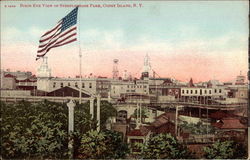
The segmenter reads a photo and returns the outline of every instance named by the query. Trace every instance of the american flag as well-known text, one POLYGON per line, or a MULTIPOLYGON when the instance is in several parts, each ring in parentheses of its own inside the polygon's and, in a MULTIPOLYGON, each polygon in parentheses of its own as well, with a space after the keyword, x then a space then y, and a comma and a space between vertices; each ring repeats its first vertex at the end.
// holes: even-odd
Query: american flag
POLYGON ((39 41, 38 51, 37 52, 37 56, 36 60, 37 60, 42 57, 53 48, 59 47, 75 41, 77 40, 77 26, 76 28, 77 19, 78 7, 77 7, 74 9, 66 16, 57 23, 55 27, 48 31, 44 34, 41 37, 39 41))

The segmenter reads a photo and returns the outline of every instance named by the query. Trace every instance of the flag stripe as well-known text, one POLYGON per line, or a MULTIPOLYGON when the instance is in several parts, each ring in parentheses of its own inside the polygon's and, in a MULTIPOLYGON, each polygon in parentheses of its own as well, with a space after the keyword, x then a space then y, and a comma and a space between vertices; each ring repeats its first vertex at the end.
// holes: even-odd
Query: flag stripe
POLYGON ((67 31, 66 30, 64 34, 64 31, 63 34, 61 33, 56 34, 53 38, 54 39, 52 39, 47 43, 40 45, 39 44, 39 48, 41 48, 45 46, 51 42, 51 41, 56 40, 57 40, 67 34, 77 29, 76 28, 76 27, 73 28, 67 31), (60 34, 61 34, 61 35, 60 36, 60 34), (59 37, 58 38, 58 36, 59 36, 59 37))
POLYGON ((68 41, 61 44, 56 45, 52 46, 49 48, 48 47, 47 53, 50 49, 62 46, 75 41, 78 39, 76 38, 73 39, 68 41))
POLYGON ((63 35, 58 34, 57 37, 55 37, 50 41, 46 44, 41 46, 41 47, 39 45, 39 48, 41 48, 43 49, 38 50, 38 53, 40 53, 45 50, 50 46, 61 40, 65 36, 69 34, 74 34, 76 37, 76 32, 74 32, 72 31, 76 31, 76 27, 73 28, 69 30, 65 33, 61 34, 63 35), (73 33, 69 33, 71 32, 73 32, 73 33))
POLYGON ((61 40, 58 42, 59 37, 57 40, 56 40, 47 45, 46 47, 38 51, 38 53, 40 53, 46 51, 51 45, 55 45, 60 43, 68 39, 69 38, 73 37, 71 36, 76 36, 76 33, 74 33, 70 35, 62 40, 61 40))
POLYGON ((60 23, 55 27, 49 31, 47 32, 43 35, 41 36, 43 37, 49 34, 58 28, 59 28, 62 23, 63 22, 60 23))
POLYGON ((44 39, 41 39, 39 42, 41 43, 46 41, 52 38, 54 38, 52 37, 56 35, 54 34, 58 34, 56 33, 60 32, 61 28, 60 28, 56 30, 57 31, 44 39))
POLYGON ((57 32, 53 33, 53 36, 52 34, 51 39, 48 39, 48 40, 41 43, 39 44, 42 45, 43 45, 48 43, 54 39, 60 34, 61 34, 61 30, 60 28, 57 32))
POLYGON ((75 34, 77 33, 74 33, 72 34, 60 41, 55 44, 59 44, 70 38, 77 35, 75 34))
POLYGON ((52 46, 49 48, 48 49, 46 52, 40 55, 37 55, 37 57, 43 57, 50 49, 62 46, 72 42, 77 41, 77 38, 75 38, 73 39, 68 41, 64 43, 53 46, 52 46))

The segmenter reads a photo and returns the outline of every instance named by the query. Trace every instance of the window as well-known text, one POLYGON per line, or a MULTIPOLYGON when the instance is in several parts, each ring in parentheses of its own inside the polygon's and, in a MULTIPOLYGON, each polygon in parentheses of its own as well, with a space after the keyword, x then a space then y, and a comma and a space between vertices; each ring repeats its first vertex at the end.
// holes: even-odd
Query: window
POLYGON ((219 91, 220 94, 222 92, 220 88, 219 91))
POLYGON ((78 83, 76 81, 75 86, 77 89, 78 87, 78 83))
POLYGON ((209 94, 211 94, 211 90, 209 90, 209 94))
POLYGON ((82 88, 85 88, 85 83, 82 83, 82 88))
POLYGON ((70 86, 70 83, 68 83, 68 86, 70 86))
POLYGON ((61 83, 61 88, 64 87, 63 83, 61 83))
POLYGON ((53 88, 57 87, 56 86, 56 82, 53 83, 53 88))
POLYGON ((207 90, 205 90, 204 93, 207 94, 207 90))
POLYGON ((217 89, 216 88, 214 92, 217 93, 217 89))
POLYGON ((144 84, 144 88, 147 88, 146 84, 145 86, 144 84))
POLYGON ((190 91, 192 95, 193 91, 193 90, 190 91))
POLYGON ((189 90, 186 90, 186 94, 190 93, 189 92, 189 90))
POLYGON ((92 88, 92 83, 89 83, 89 88, 92 88))
POLYGON ((195 94, 199 93, 197 92, 199 91, 195 90, 195 94))
POLYGON ((182 90, 182 94, 184 94, 184 90, 182 90))
POLYGON ((129 85, 127 85, 127 88, 129 88, 129 85))

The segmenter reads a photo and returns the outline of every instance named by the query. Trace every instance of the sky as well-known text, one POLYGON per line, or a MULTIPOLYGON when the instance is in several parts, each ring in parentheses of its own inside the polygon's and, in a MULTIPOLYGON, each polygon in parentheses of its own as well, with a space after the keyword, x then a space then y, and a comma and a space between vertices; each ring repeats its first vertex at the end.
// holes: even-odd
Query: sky
POLYGON ((71 5, 75 4, 88 5, 90 7, 80 7, 78 15, 78 41, 61 47, 50 50, 47 54, 49 65, 52 71, 53 77, 74 77, 79 74, 79 44, 82 49, 82 73, 85 77, 91 73, 97 76, 103 76, 112 77, 113 59, 119 59, 119 63, 118 67, 120 76, 125 69, 135 77, 140 77, 143 67, 143 59, 147 53, 150 57, 152 69, 161 77, 170 77, 183 81, 187 81, 192 77, 195 82, 204 81, 215 79, 222 81, 228 81, 232 80, 242 71, 242 75, 247 75, 248 65, 248 14, 249 8, 248 1, 130 1, 106 1, 84 2, 76 1, 72 2, 68 1, 1 1, 1 69, 14 71, 18 70, 23 71, 32 71, 35 75, 42 60, 35 61, 40 36, 50 29, 55 26, 57 22, 71 11, 74 7, 54 7, 54 5, 71 5), (103 7, 110 4, 115 5, 132 5, 136 3, 137 7, 103 7), (101 8, 91 6, 100 4, 101 8), (26 5, 32 7, 22 7, 26 5))

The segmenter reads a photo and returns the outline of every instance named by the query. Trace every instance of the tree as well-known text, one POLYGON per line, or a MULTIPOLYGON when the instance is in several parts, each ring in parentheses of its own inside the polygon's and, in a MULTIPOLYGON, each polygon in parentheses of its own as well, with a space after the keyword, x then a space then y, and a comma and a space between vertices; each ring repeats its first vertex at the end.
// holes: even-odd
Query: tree
POLYGON ((82 136, 81 140, 81 144, 78 152, 79 152, 78 158, 85 159, 89 159, 93 158, 97 159, 101 159, 105 158, 103 156, 105 152, 107 149, 106 147, 104 133, 100 133, 96 131, 90 131, 88 132, 82 136))
POLYGON ((206 147, 204 147, 204 157, 210 159, 240 159, 247 158, 247 152, 246 148, 248 148, 242 144, 232 141, 223 141, 225 142, 220 141, 216 141, 213 145, 206 147))
POLYGON ((132 155, 130 155, 134 157, 132 158, 139 159, 143 158, 144 152, 146 145, 143 145, 145 144, 138 142, 134 142, 136 143, 132 143, 130 147, 132 150, 132 155))
POLYGON ((104 132, 106 141, 107 142, 106 144, 108 149, 105 154, 105 158, 108 159, 118 159, 125 158, 125 156, 129 153, 129 149, 128 145, 123 142, 123 140, 122 133, 121 133, 114 131, 109 130, 105 130, 104 132))
POLYGON ((5 104, 1 102, 1 108, 2 122, 1 133, 2 141, 1 145, 3 158, 66 158, 67 148, 67 127, 64 125, 67 124, 67 110, 64 108, 67 106, 60 104, 46 101, 36 104, 32 104, 28 102, 23 101, 16 104, 5 104))
MULTIPOLYGON (((141 108, 141 115, 142 121, 144 121, 146 116, 147 118, 149 115, 149 113, 147 109, 145 108, 141 108)), ((137 115, 137 109, 135 109, 133 114, 131 114, 135 117, 137 117, 140 116, 140 108, 138 111, 139 112, 138 116, 137 115)))
MULTIPOLYGON (((88 102, 81 104, 77 104, 75 108, 75 115, 84 116, 84 117, 81 122, 77 119, 75 119, 76 123, 76 127, 75 128, 81 133, 87 133, 83 131, 89 131, 90 129, 94 129, 98 126, 96 126, 97 122, 96 117, 96 112, 97 105, 95 100, 94 107, 94 115, 92 120, 91 118, 90 111, 89 106, 90 108, 90 103, 88 102), (83 121, 83 119, 88 120, 90 121, 88 123, 90 126, 83 124, 87 122, 88 121, 83 121), (84 127, 86 127, 87 128, 82 128, 84 127), (77 129, 81 128, 80 130, 77 129)), ((105 130, 106 128, 106 124, 107 120, 111 117, 115 117, 117 113, 117 111, 113 106, 112 104, 107 101, 101 101, 100 108, 100 125, 101 130, 105 130)))
MULTIPOLYGON (((143 110, 141 111, 142 117, 144 117, 149 115, 149 114, 148 110, 145 108, 141 108, 143 110)), ((133 114, 132 115, 136 117, 137 117, 137 113, 137 109, 135 109, 133 114)), ((139 111, 139 115, 138 116, 140 115, 140 109, 138 111, 139 111)))
MULTIPOLYGON (((2 157, 7 159, 16 158, 32 158, 36 159, 41 158, 56 158, 63 159, 68 158, 68 108, 66 103, 55 103, 46 100, 38 103, 32 103, 24 101, 13 104, 6 104, 1 102, 1 123, 1 139, 2 157)), ((85 133, 96 128, 96 119, 91 119, 91 115, 89 113, 89 102, 75 106, 74 127, 74 147, 75 155, 77 155, 78 148, 80 145, 81 136, 85 133)), ((101 102, 101 128, 105 130, 105 123, 110 116, 116 116, 116 110, 109 102, 101 102)))
MULTIPOLYGON (((80 104, 76 104, 75 109, 75 120, 74 143, 74 157, 78 157, 76 156, 79 155, 79 150, 80 144, 83 134, 84 134, 91 130, 95 130, 97 128, 96 111, 96 101, 94 104, 94 114, 93 119, 91 119, 90 110, 90 103, 88 100, 88 102, 80 104)), ((116 116, 116 110, 112 105, 112 104, 106 101, 101 101, 100 116, 101 121, 100 126, 101 124, 101 130, 105 130, 106 128, 106 123, 109 118, 112 117, 116 116)))
POLYGON ((176 159, 187 158, 191 158, 191 154, 184 145, 180 144, 174 137, 169 134, 157 134, 150 138, 148 142, 144 148, 145 148, 142 155, 145 156, 142 158, 151 159, 176 159))
POLYGON ((181 128, 187 130, 191 133, 197 135, 212 134, 214 134, 215 130, 213 126, 209 125, 208 126, 203 124, 202 122, 199 122, 195 124, 196 123, 189 123, 185 121, 182 121, 182 123, 180 125, 181 128))
POLYGON ((79 153, 78 158, 85 159, 115 159, 124 158, 128 152, 129 151, 128 146, 124 143, 122 142, 122 138, 120 134, 116 132, 112 131, 96 132, 98 131, 90 131, 88 132, 82 136, 81 143, 78 153, 79 153))
MULTIPOLYGON (((107 101, 101 101, 100 116, 101 123, 100 121, 100 123, 101 127, 100 125, 101 130, 105 130, 106 128, 106 124, 107 120, 111 117, 115 117, 117 115, 117 111, 113 106, 112 104, 107 101)), ((96 107, 94 108, 96 109, 96 107)), ((96 112, 96 110, 94 111, 96 112)))

